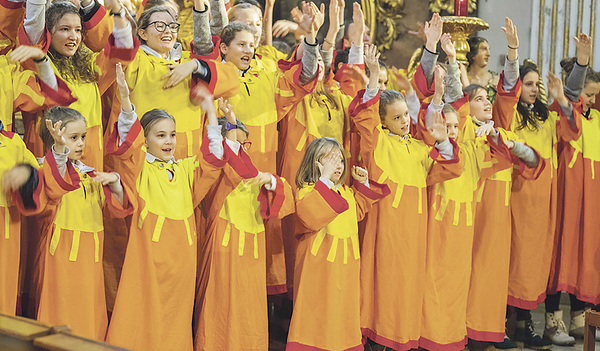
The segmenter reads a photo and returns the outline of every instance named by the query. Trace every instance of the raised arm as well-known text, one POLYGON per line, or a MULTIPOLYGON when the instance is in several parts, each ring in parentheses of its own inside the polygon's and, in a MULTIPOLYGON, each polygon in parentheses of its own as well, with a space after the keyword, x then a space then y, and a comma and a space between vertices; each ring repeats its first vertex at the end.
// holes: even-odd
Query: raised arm
POLYGON ((562 111, 566 117, 570 125, 574 128, 576 127, 576 124, 574 112, 572 104, 566 96, 561 79, 557 77, 551 72, 549 72, 547 77, 548 81, 548 91, 551 97, 559 104, 562 111))
POLYGON ((211 16, 210 27, 210 31, 213 36, 219 36, 222 30, 225 26, 229 24, 229 21, 227 15, 227 10, 225 4, 225 0, 210 0, 210 8, 211 16))
POLYGON ((45 25, 45 10, 46 0, 28 0, 26 6, 26 11, 25 18, 23 22, 23 26, 29 40, 32 45, 36 45, 41 43, 45 33, 46 28, 45 25))
POLYGON ((329 9, 329 27, 328 31, 321 48, 321 54, 324 64, 325 70, 325 74, 328 75, 330 70, 333 58, 333 50, 335 46, 335 41, 340 27, 339 16, 339 12, 344 10, 338 6, 338 0, 330 0, 329 9))
POLYGON ((302 45, 304 45, 304 52, 302 56, 302 70, 299 81, 302 85, 306 85, 316 77, 318 72, 317 57, 318 43, 316 37, 317 34, 324 21, 324 13, 325 7, 322 3, 320 9, 313 3, 305 3, 303 0, 302 5, 302 18, 298 24, 307 32, 307 34, 302 45))
POLYGON ((571 102, 577 102, 584 87, 587 70, 589 63, 589 59, 592 48, 592 39, 586 34, 582 33, 578 36, 574 37, 576 44, 576 49, 577 59, 573 67, 573 69, 567 78, 565 85, 565 94, 571 102))
POLYGON ((353 2, 353 30, 349 32, 349 39, 351 43, 348 55, 348 64, 352 64, 357 65, 364 63, 363 38, 364 40, 364 14, 360 5, 358 2, 353 2))
POLYGON ((272 46, 273 42, 273 12, 275 0, 265 0, 265 6, 263 16, 263 36, 264 40, 263 44, 265 45, 272 46))
POLYGON ((507 40, 508 48, 508 52, 504 67, 503 84, 503 89, 508 92, 514 89, 519 79, 519 69, 518 54, 519 40, 516 26, 509 17, 505 17, 505 26, 501 28, 504 32, 507 40))
POLYGON ((212 34, 211 32, 209 19, 210 11, 209 0, 194 0, 193 15, 194 29, 193 48, 195 54, 204 56, 210 54, 213 50, 212 34))
POLYGON ((460 68, 456 58, 456 51, 449 34, 446 33, 441 36, 441 46, 447 56, 448 62, 447 69, 448 71, 446 77, 445 101, 447 103, 452 103, 463 97, 460 68))
POLYGON ((437 45, 442 35, 443 21, 438 13, 434 13, 431 20, 425 23, 424 32, 427 39, 421 60, 421 66, 427 82, 427 86, 431 85, 433 79, 434 69, 436 65, 439 54, 437 51, 437 45))
POLYGON ((46 54, 39 48, 32 46, 21 45, 11 52, 10 55, 11 60, 21 63, 31 59, 36 63, 39 79, 54 90, 58 90, 58 83, 57 78, 46 54))

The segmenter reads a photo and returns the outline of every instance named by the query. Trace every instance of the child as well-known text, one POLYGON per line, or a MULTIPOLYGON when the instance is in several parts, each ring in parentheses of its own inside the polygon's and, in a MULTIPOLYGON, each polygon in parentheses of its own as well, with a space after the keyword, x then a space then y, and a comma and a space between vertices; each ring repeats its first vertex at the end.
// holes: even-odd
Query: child
POLYGON ((591 49, 591 40, 584 33, 576 39, 578 63, 566 83, 565 94, 561 94, 563 86, 551 72, 548 77, 550 92, 556 100, 550 109, 538 99, 538 86, 539 74, 533 66, 523 66, 517 71, 518 57, 517 49, 519 42, 516 27, 507 17, 505 31, 508 43, 508 60, 512 63, 512 67, 505 69, 499 83, 494 109, 494 120, 497 126, 513 131, 539 152, 547 165, 538 179, 532 181, 518 176, 513 184, 511 199, 512 233, 508 297, 508 304, 517 308, 517 326, 515 339, 529 346, 547 348, 552 344, 534 333, 530 310, 535 309, 545 298, 552 258, 556 220, 557 198, 557 144, 562 141, 567 142, 578 139, 580 135, 581 121, 572 105, 579 100, 591 49))
POLYGON ((269 342, 268 334, 267 308, 266 253, 265 220, 272 218, 281 218, 295 211, 291 187, 284 179, 272 174, 258 171, 253 165, 245 150, 250 145, 247 141, 248 131, 232 112, 232 106, 220 100, 219 104, 226 117, 221 117, 219 121, 223 134, 227 136, 227 152, 234 154, 207 199, 208 231, 200 249, 200 287, 197 297, 196 309, 198 314, 195 344, 195 350, 267 350, 269 342))
POLYGON ((365 233, 362 249, 363 256, 361 264, 361 326, 364 336, 381 345, 395 349, 417 348, 420 337, 423 291, 414 287, 424 285, 427 219, 426 196, 426 186, 459 176, 462 171, 462 165, 458 157, 458 148, 455 142, 448 140, 446 128, 440 115, 435 121, 431 133, 436 142, 435 147, 431 148, 410 136, 411 120, 404 97, 399 92, 387 90, 378 94, 379 62, 376 47, 366 49, 365 61, 371 72, 367 91, 359 93, 350 106, 350 113, 354 120, 361 136, 360 148, 364 163, 371 171, 375 179, 389 186, 393 195, 377 203, 367 217, 365 233))
MULTIPOLYGON (((104 50, 99 53, 94 53, 82 44, 84 28, 93 25, 85 23, 76 6, 68 1, 53 1, 46 11, 30 1, 28 7, 39 9, 37 14, 33 11, 27 13, 20 38, 22 44, 33 45, 42 45, 49 55, 43 59, 50 59, 55 71, 66 83, 78 100, 69 106, 87 116, 88 138, 83 162, 93 167, 103 169, 103 133, 101 96, 113 84, 115 77, 113 68, 115 63, 119 61, 126 63, 132 60, 138 48, 131 33, 131 26, 125 17, 115 16, 113 32, 104 50)), ((24 116, 26 145, 35 153, 41 153, 38 140, 32 133, 36 126, 36 116, 24 116)), ((115 13, 120 11, 122 5, 115 1, 107 1, 108 10, 115 13)), ((108 11, 98 4, 94 9, 95 13, 108 11)))
POLYGON ((104 339, 108 322, 106 311, 102 262, 103 234, 103 208, 107 208, 113 216, 125 217, 133 211, 124 192, 118 174, 98 172, 80 161, 84 153, 87 132, 85 119, 78 111, 63 107, 52 107, 45 115, 46 119, 40 130, 40 137, 48 150, 42 168, 44 192, 49 201, 39 205, 37 219, 40 224, 42 234, 37 253, 39 280, 39 304, 36 319, 51 325, 67 324, 71 326, 73 333, 98 340, 104 339))
POLYGON ((222 142, 212 98, 206 87, 199 85, 195 91, 202 108, 208 112, 208 138, 202 142, 202 155, 176 160, 173 156, 177 146, 175 119, 163 110, 147 111, 139 121, 129 98, 129 90, 121 66, 117 64, 117 80, 123 108, 117 127, 108 138, 107 149, 114 165, 119 165, 124 184, 135 192, 134 200, 135 210, 132 218, 125 260, 110 325, 106 339, 109 343, 128 348, 140 350, 193 350, 192 321, 197 261, 197 244, 194 211, 218 177, 224 163, 222 142), (143 127, 146 152, 141 151, 144 140, 141 133, 143 127))
POLYGON ((360 259, 357 221, 362 220, 373 204, 390 193, 389 187, 369 180, 367 171, 359 167, 352 167, 354 189, 345 186, 348 169, 343 147, 333 138, 320 138, 312 141, 308 146, 296 177, 297 194, 296 235, 298 242, 294 274, 294 306, 286 350, 363 350, 360 323, 360 259))

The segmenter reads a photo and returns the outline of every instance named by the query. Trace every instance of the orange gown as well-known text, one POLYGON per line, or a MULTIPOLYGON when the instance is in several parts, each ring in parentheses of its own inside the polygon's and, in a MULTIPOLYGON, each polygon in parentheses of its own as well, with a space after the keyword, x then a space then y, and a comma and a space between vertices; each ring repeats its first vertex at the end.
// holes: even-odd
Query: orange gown
POLYGON ((275 176, 278 184, 273 192, 263 187, 248 184, 243 180, 255 177, 258 173, 247 154, 240 148, 238 157, 227 147, 229 155, 229 163, 214 188, 206 199, 208 215, 208 232, 200 250, 200 285, 196 306, 198 316, 195 340, 195 350, 267 350, 269 345, 267 312, 265 220, 269 218, 280 218, 294 212, 294 203, 291 188, 285 179, 275 176))
POLYGON ((203 140, 202 154, 170 163, 161 161, 149 162, 142 150, 143 136, 141 125, 136 121, 122 144, 118 144, 118 133, 116 128, 108 139, 107 148, 108 156, 117 158, 111 163, 120 166, 118 170, 126 187, 134 192, 133 201, 135 209, 132 217, 129 238, 121 277, 106 341, 115 345, 138 350, 193 350, 192 326, 197 260, 197 238, 194 211, 218 177, 226 160, 219 160, 208 152, 208 139, 203 140))
POLYGON ((294 272, 294 307, 289 332, 286 350, 363 350, 362 338, 360 326, 360 254, 357 222, 362 220, 373 204, 388 195, 390 191, 388 186, 371 181, 369 187, 356 181, 354 189, 341 184, 336 191, 320 181, 306 185, 297 191, 296 235, 299 239, 294 272))
POLYGON ((600 238, 597 234, 600 227, 600 217, 596 213, 600 196, 600 162, 600 111, 591 108, 588 117, 581 119, 582 127, 582 134, 580 138, 563 144, 563 150, 559 157, 558 172, 558 205, 556 238, 548 291, 552 294, 562 291, 566 291, 577 296, 579 300, 594 304, 600 304, 600 279, 598 273, 600 269, 600 257, 597 252, 600 245, 600 238))
POLYGON ((19 26, 23 20, 25 13, 25 9, 26 1, 16 2, 8 0, 0 0, 0 18, 4 19, 0 22, 0 55, 5 55, 15 47, 19 26))
POLYGON ((498 82, 497 96, 494 105, 494 120, 498 126, 512 131, 534 148, 547 164, 538 179, 532 180, 519 176, 515 177, 512 187, 511 202, 512 234, 508 296, 508 305, 529 310, 535 309, 545 298, 549 278, 555 234, 557 202, 557 169, 558 165, 557 152, 557 143, 577 140, 581 134, 581 120, 578 111, 574 108, 576 126, 570 126, 561 109, 556 102, 550 109, 547 120, 534 129, 528 128, 518 129, 522 116, 515 110, 520 98, 521 82, 510 92, 503 91, 504 73, 498 82))
POLYGON ((361 281, 361 327, 363 335, 380 344, 398 350, 405 350, 418 347, 421 331, 423 292, 422 288, 425 283, 425 271, 427 216, 427 186, 457 177, 461 174, 463 165, 459 158, 458 146, 452 141, 455 157, 450 160, 444 159, 435 148, 431 148, 421 141, 414 139, 409 135, 405 138, 391 134, 382 128, 378 111, 379 95, 363 104, 362 90, 350 105, 350 112, 362 138, 360 148, 364 164, 372 177, 380 183, 386 183, 393 194, 377 203, 366 217, 365 232, 362 244, 361 281))

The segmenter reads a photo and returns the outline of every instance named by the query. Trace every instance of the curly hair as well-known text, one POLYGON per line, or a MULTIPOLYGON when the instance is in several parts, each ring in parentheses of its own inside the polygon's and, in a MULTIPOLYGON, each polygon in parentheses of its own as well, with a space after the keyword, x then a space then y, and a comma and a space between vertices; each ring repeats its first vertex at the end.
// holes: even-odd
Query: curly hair
POLYGON ((470 50, 467 54, 466 52, 466 57, 468 61, 468 67, 470 67, 474 61, 474 59, 477 55, 479 51, 479 47, 481 43, 486 42, 487 42, 487 39, 480 37, 472 37, 467 40, 470 50))
MULTIPOLYGON (((67 81, 76 81, 84 83, 97 82, 97 76, 94 69, 93 52, 81 42, 73 56, 66 56, 61 54, 55 49, 51 45, 48 51, 49 56, 59 72, 60 76, 67 81)), ((63 16, 67 14, 73 14, 79 16, 81 23, 81 30, 82 40, 85 35, 85 27, 78 10, 70 1, 53 1, 46 11, 46 27, 52 35, 54 32, 54 28, 63 16)))

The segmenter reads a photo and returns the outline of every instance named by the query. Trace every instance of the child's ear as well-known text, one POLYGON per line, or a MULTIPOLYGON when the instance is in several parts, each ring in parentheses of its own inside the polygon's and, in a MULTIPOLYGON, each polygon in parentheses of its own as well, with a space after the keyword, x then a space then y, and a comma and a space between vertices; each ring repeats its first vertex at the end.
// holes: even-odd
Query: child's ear
POLYGON ((228 47, 225 43, 221 42, 219 46, 220 51, 224 59, 224 57, 225 57, 227 53, 228 47))
POLYGON ((140 28, 139 30, 138 28, 138 34, 141 39, 145 41, 147 41, 147 34, 145 29, 140 28))

